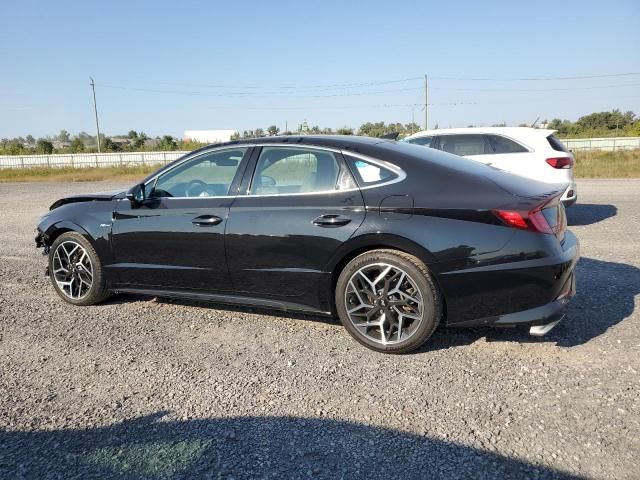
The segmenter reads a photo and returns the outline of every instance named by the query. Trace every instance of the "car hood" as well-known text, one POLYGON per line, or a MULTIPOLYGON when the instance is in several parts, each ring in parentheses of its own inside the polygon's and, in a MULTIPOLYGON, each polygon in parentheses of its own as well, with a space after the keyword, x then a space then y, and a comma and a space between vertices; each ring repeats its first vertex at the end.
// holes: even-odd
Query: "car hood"
POLYGON ((89 194, 82 194, 69 196, 56 200, 49 208, 49 210, 53 210, 63 205, 71 203, 98 201, 109 201, 115 198, 121 198, 125 195, 125 191, 121 190, 114 190, 116 191, 100 192, 89 194))

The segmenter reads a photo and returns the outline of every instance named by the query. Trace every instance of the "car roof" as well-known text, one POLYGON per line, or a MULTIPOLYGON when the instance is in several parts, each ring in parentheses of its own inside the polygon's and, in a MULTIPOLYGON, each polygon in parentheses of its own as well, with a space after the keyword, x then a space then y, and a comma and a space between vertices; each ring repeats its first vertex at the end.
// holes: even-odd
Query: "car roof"
POLYGON ((205 152, 213 148, 223 148, 228 147, 273 144, 289 144, 293 146, 300 145, 324 147, 363 153, 378 153, 379 147, 385 144, 393 144, 398 143, 394 140, 383 139, 379 138, 349 135, 291 135, 289 136, 274 136, 234 140, 229 142, 210 144, 189 152, 183 156, 167 164, 159 170, 148 175, 143 181, 144 182, 162 172, 167 170, 177 163, 183 161, 186 157, 190 158, 202 152, 205 152))
POLYGON ((541 137, 546 137, 556 132, 556 130, 546 129, 539 129, 528 127, 468 127, 464 128, 455 128, 428 130, 423 130, 405 138, 408 139, 434 135, 461 134, 501 134, 509 137, 523 140, 530 139, 537 139, 541 137))
POLYGON ((343 149, 357 149, 358 146, 369 146, 392 141, 373 137, 356 136, 352 135, 289 135, 287 136, 273 136, 245 139, 241 139, 223 143, 209 145, 203 148, 230 146, 237 145, 268 144, 272 143, 277 144, 283 144, 317 146, 322 146, 343 149))

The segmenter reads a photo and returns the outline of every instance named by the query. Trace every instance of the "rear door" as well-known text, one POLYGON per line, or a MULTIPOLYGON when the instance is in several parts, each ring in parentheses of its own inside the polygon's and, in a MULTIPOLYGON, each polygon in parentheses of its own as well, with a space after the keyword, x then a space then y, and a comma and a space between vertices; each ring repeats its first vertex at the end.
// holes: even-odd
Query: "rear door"
POLYGON ((497 168, 513 173, 531 178, 539 179, 542 173, 541 168, 546 165, 537 161, 536 153, 526 146, 514 140, 498 134, 487 134, 485 137, 490 153, 487 157, 487 163, 497 168))
POLYGON ((231 209, 226 232, 226 251, 232 283, 236 291, 265 296, 290 297, 292 302, 317 304, 319 288, 327 286, 328 276, 323 270, 336 250, 353 235, 364 219, 365 214, 363 198, 338 150, 306 146, 264 146, 256 153, 247 170, 242 188, 245 194, 237 197, 231 209))
POLYGON ((447 134, 438 137, 438 149, 457 155, 467 157, 483 163, 491 164, 491 148, 485 136, 481 134, 447 134))

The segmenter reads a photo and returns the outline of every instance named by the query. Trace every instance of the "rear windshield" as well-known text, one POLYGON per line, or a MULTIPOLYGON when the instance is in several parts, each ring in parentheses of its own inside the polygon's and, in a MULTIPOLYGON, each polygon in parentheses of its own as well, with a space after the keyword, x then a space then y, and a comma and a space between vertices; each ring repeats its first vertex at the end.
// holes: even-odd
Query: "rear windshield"
POLYGON ((569 151, 561 141, 553 134, 547 137, 547 140, 551 147, 556 151, 564 152, 568 153, 569 151))

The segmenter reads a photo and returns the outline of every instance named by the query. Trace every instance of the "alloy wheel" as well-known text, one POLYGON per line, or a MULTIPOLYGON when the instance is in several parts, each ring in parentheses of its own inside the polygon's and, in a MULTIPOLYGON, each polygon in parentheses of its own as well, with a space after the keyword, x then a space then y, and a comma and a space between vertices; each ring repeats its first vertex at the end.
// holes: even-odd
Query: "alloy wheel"
POLYGON ((83 298, 88 294, 92 287, 93 283, 93 266, 89 255, 83 246, 76 242, 72 241, 64 241, 58 245, 53 254, 52 267, 52 273, 55 281, 60 291, 68 297, 74 300, 78 300, 83 298))
POLYGON ((423 320, 423 299, 416 283, 407 272, 396 266, 385 263, 376 263, 364 266, 355 272, 349 280, 345 293, 345 303, 349 321, 357 328, 359 332, 370 340, 383 345, 389 345, 405 341, 413 335, 423 320))

